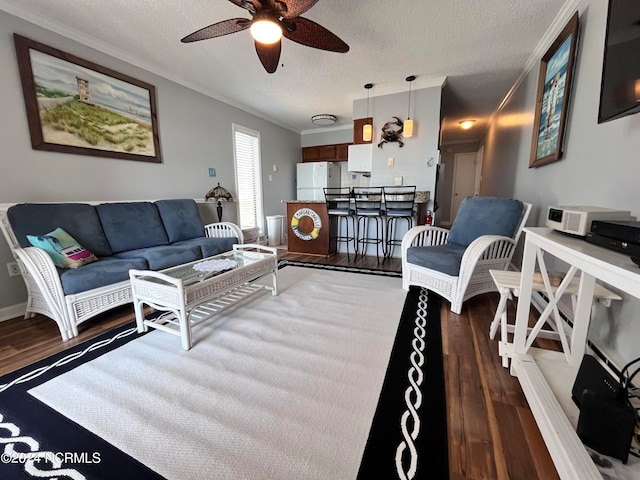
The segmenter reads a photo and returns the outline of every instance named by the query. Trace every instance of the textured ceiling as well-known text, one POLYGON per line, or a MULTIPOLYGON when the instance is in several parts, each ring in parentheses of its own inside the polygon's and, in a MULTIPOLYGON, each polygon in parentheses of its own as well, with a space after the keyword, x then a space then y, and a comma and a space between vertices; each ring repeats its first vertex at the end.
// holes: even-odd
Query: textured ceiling
POLYGON ((190 44, 182 44, 179 39, 200 28, 233 17, 250 17, 247 11, 225 0, 0 0, 1 9, 204 93, 249 111, 298 132, 312 131, 311 115, 330 112, 338 117, 338 125, 351 125, 353 99, 366 97, 365 83, 375 83, 374 95, 406 91, 408 74, 417 76, 411 88, 430 87, 446 76, 442 112, 443 118, 442 143, 477 140, 483 132, 487 122, 518 77, 565 4, 565 0, 349 0, 321 0, 302 16, 322 25, 343 39, 351 48, 345 55, 310 48, 283 39, 281 64, 273 75, 266 73, 258 59, 248 31, 190 44), (464 118, 473 118, 478 121, 472 130, 461 131, 456 124, 464 118))

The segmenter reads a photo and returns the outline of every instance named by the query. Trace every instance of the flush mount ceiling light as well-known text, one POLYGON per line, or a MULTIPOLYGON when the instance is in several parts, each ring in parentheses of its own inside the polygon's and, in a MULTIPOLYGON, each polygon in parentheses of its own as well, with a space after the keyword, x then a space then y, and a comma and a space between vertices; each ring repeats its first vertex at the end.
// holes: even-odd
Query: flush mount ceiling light
POLYGON ((337 120, 337 116, 330 114, 319 114, 311 117, 312 124, 319 126, 329 126, 335 124, 337 120))
MULTIPOLYGON (((362 137, 364 142, 370 142, 372 139, 372 123, 367 122, 363 127, 362 137)), ((369 119, 369 107, 370 99, 369 94, 370 90, 373 86, 373 84, 369 83, 364 85, 364 88, 367 89, 367 119, 369 119)))
POLYGON ((408 117, 403 126, 403 135, 405 138, 409 138, 413 136, 413 132, 414 124, 413 120, 410 118, 411 100, 411 85, 412 81, 414 81, 416 77, 412 75, 407 77, 406 80, 409 84, 409 100, 408 113, 408 117))
POLYGON ((459 123, 462 129, 469 129, 474 125, 476 121, 474 120, 463 120, 465 121, 460 121, 459 123))

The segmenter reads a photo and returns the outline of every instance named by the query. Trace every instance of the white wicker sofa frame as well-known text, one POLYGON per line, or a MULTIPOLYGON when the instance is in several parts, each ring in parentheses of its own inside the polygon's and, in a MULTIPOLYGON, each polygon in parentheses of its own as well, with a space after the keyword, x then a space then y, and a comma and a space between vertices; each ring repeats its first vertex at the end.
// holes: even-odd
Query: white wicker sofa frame
MULTIPOLYGON (((14 257, 18 264, 27 289, 28 296, 24 318, 32 318, 37 312, 52 319, 57 323, 63 342, 78 335, 78 325, 98 315, 116 307, 132 302, 132 294, 129 280, 123 281, 74 294, 65 294, 56 266, 47 252, 37 247, 21 247, 13 231, 7 215, 8 209, 15 204, 1 204, 0 209, 0 226, 14 257)), ((237 237, 239 243, 243 244, 243 232, 236 224, 226 222, 203 225, 206 237, 217 238, 237 237)), ((83 203, 94 205, 116 202, 98 202, 88 201, 83 203)))
POLYGON ((463 303, 470 298, 480 294, 497 291, 495 284, 488 270, 506 270, 510 264, 520 236, 532 208, 531 204, 523 202, 523 208, 519 223, 512 238, 498 235, 483 235, 475 239, 466 249, 463 255, 458 276, 451 275, 408 262, 406 253, 411 246, 435 246, 448 244, 450 230, 439 227, 426 225, 414 227, 408 231, 403 238, 401 247, 402 253, 402 288, 408 290, 411 285, 423 287, 440 295, 451 303, 451 311, 457 314, 461 313, 463 303))

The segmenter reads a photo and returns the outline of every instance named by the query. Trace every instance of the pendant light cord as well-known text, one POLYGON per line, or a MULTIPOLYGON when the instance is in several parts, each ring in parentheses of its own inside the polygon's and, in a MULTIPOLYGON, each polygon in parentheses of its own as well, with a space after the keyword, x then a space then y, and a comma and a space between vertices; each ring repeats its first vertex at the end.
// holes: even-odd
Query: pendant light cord
POLYGON ((367 118, 369 118, 369 110, 370 98, 369 94, 370 90, 373 86, 373 84, 369 83, 367 84, 364 85, 364 86, 367 91, 367 118))
POLYGON ((412 83, 415 79, 415 75, 414 77, 413 75, 406 78, 407 79, 405 80, 409 82, 409 98, 408 117, 406 118, 410 119, 411 98, 411 89, 412 83))

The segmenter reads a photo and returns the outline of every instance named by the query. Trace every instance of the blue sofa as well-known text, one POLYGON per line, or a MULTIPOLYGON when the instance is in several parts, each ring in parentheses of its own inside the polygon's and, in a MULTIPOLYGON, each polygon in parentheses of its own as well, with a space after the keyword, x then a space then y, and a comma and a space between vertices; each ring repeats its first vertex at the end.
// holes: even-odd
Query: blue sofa
POLYGON ((161 270, 231 250, 234 244, 243 242, 242 232, 235 224, 226 223, 202 224, 196 202, 191 199, 172 199, 144 202, 19 204, 13 205, 1 214, 3 231, 20 265, 29 294, 26 315, 40 313, 50 317, 58 323, 63 340, 76 336, 78 324, 107 310, 130 302, 129 269, 161 270), (57 229, 63 229, 82 247, 93 254, 98 259, 77 268, 61 268, 55 265, 50 255, 43 248, 33 247, 29 237, 43 236, 57 229))

